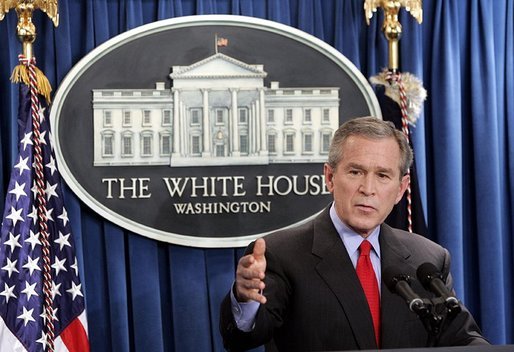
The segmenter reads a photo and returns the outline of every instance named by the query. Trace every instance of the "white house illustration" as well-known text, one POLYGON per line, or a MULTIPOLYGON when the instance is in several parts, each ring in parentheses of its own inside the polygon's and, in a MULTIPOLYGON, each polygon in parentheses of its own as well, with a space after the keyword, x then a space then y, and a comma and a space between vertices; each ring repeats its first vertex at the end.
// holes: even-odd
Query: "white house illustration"
POLYGON ((212 56, 188 66, 173 66, 170 76, 173 82, 172 87, 167 89, 164 82, 157 82, 154 89, 93 89, 94 141, 94 166, 148 165, 192 166, 322 162, 326 161, 331 138, 339 123, 339 87, 279 88, 279 82, 271 82, 270 87, 264 87, 264 79, 267 75, 262 65, 252 65, 244 63, 221 53, 212 56))

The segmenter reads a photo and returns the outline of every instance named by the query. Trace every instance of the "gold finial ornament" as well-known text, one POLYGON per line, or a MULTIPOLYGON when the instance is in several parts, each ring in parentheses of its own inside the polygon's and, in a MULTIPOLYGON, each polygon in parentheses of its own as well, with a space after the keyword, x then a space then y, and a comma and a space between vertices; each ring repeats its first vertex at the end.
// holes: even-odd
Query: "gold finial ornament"
POLYGON ((399 68, 398 44, 402 31, 402 27, 398 19, 399 10, 403 7, 421 24, 422 22, 422 0, 365 0, 364 5, 365 15, 368 26, 369 24, 369 20, 373 17, 373 13, 376 12, 379 7, 384 10, 384 21, 382 29, 389 43, 389 69, 395 71, 399 68))
POLYGON ((6 13, 11 9, 15 8, 18 17, 17 32, 19 40, 22 41, 24 57, 30 60, 32 57, 32 44, 35 40, 36 36, 36 29, 32 20, 33 12, 38 9, 39 9, 46 13, 57 28, 59 19, 57 0, 0 0, 0 21, 4 18, 6 13))
MULTIPOLYGON (((15 9, 18 17, 17 30, 18 38, 22 44, 23 50, 23 59, 26 64, 21 64, 15 67, 11 79, 14 83, 23 82, 28 85, 30 84, 29 78, 29 74, 27 70, 27 64, 33 62, 33 44, 36 38, 36 29, 32 19, 34 11, 39 9, 46 13, 53 23, 56 28, 59 22, 58 5, 58 0, 0 0, 0 22, 11 9, 15 9)), ((50 100, 51 87, 47 79, 41 71, 35 67, 38 92, 44 95, 49 102, 50 100)))

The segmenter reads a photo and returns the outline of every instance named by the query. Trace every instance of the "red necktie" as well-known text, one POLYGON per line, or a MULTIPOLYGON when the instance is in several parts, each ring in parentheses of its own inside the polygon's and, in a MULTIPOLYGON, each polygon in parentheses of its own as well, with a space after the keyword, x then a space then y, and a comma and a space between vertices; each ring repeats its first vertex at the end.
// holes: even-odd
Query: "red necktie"
POLYGON ((366 296, 372 317, 377 345, 379 347, 380 335, 380 301, 378 285, 377 281, 370 258, 370 252, 371 246, 370 241, 364 240, 359 247, 360 253, 356 267, 356 271, 366 296))

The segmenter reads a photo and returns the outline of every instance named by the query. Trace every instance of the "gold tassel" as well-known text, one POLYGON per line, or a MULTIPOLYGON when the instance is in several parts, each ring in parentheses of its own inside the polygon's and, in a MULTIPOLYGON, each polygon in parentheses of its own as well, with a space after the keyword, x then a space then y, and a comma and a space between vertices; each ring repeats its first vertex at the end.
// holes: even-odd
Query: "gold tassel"
POLYGON ((20 64, 15 67, 11 76, 11 82, 15 83, 19 83, 22 82, 28 85, 30 84, 27 66, 20 64))
MULTIPOLYGON (((39 68, 35 67, 36 83, 36 87, 37 93, 44 96, 48 104, 50 104, 51 100, 50 94, 52 90, 51 86, 48 80, 44 74, 39 68)), ((23 83, 30 86, 29 70, 27 66, 22 64, 18 64, 14 69, 10 79, 14 83, 23 83)))

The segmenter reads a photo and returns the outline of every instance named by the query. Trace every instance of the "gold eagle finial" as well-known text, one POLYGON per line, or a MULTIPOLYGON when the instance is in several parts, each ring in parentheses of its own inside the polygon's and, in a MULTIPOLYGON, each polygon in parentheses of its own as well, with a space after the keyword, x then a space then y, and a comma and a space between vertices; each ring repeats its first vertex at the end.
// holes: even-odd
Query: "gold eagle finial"
POLYGON ((49 81, 39 69, 35 66, 33 58, 33 50, 32 46, 36 38, 36 29, 32 20, 33 12, 39 9, 46 13, 53 23, 56 28, 59 22, 58 5, 58 0, 0 0, 0 22, 11 9, 15 9, 18 17, 17 28, 17 35, 23 47, 23 56, 20 60, 20 64, 15 67, 10 80, 15 83, 22 82, 30 86, 35 85, 37 92, 45 96, 46 100, 50 103, 50 97, 51 87, 49 81), (28 66, 30 62, 34 68, 36 83, 32 82, 29 78, 28 66))
POLYGON ((373 13, 376 12, 379 7, 383 8, 385 13, 386 17, 390 15, 394 16, 395 15, 397 16, 400 8, 403 7, 421 24, 423 15, 422 6, 422 1, 420 0, 365 0, 364 5, 365 15, 368 26, 369 24, 369 20, 373 17, 373 13))
POLYGON ((389 68, 393 70, 398 69, 398 42, 401 36, 402 31, 402 27, 398 19, 398 13, 403 6, 421 25, 423 15, 422 4, 422 0, 364 0, 364 8, 367 24, 369 25, 374 12, 376 12, 378 8, 382 8, 384 11, 384 22, 382 27, 384 34, 389 42, 389 68))
POLYGON ((53 22, 55 26, 58 26, 58 11, 57 0, 0 0, 0 21, 4 18, 5 14, 9 12, 10 9, 19 7, 23 7, 27 8, 32 6, 32 11, 36 9, 40 9, 48 15, 53 22))
POLYGON ((38 9, 39 9, 46 13, 57 28, 59 20, 57 0, 0 0, 0 20, 2 20, 9 11, 14 8, 18 16, 17 30, 18 38, 22 42, 24 55, 28 58, 32 57, 32 44, 35 40, 36 36, 36 29, 32 20, 33 12, 38 9))

